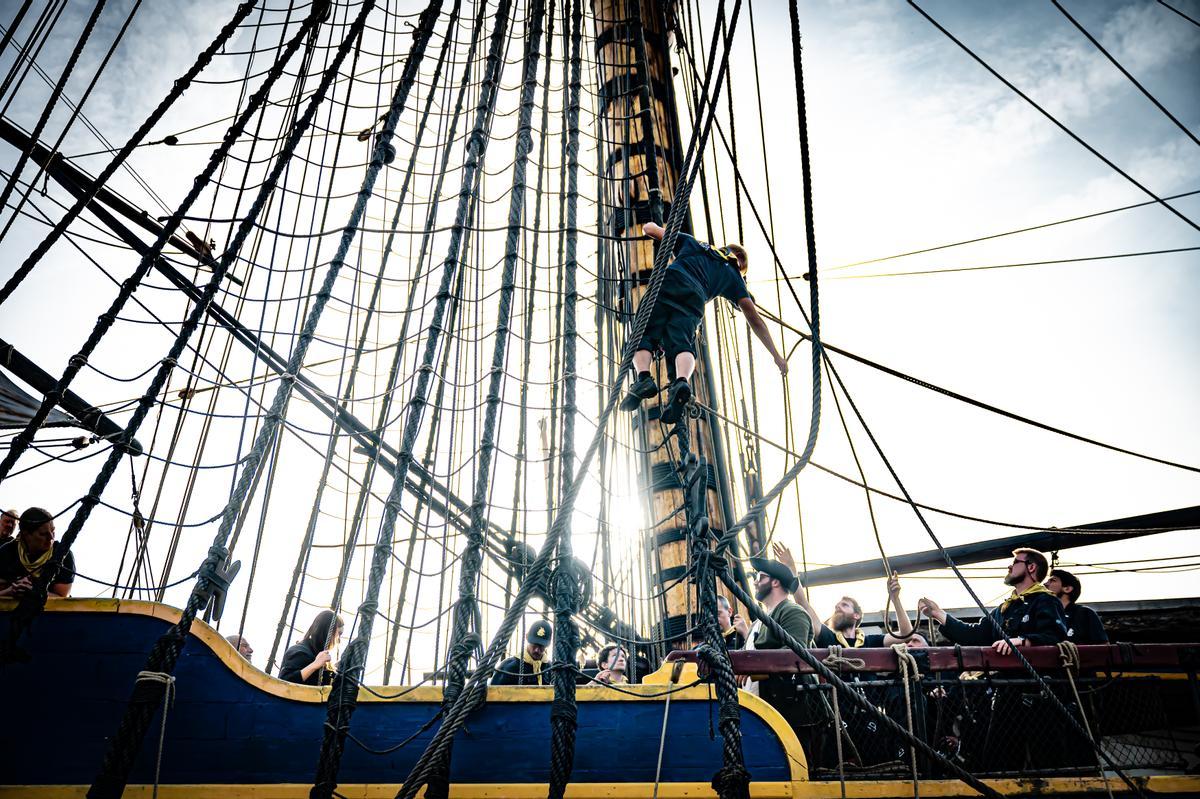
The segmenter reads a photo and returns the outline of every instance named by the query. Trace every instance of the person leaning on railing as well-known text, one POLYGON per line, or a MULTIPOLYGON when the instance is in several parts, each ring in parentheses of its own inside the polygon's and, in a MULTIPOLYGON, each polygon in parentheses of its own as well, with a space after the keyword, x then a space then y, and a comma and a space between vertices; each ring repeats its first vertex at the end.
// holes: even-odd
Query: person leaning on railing
POLYGON ((999 654, 1008 654, 1010 649, 1001 632, 1007 635, 1014 645, 1053 645, 1067 639, 1067 628, 1060 601, 1040 582, 1048 574, 1048 559, 1040 552, 1026 547, 1013 550, 1013 559, 1003 582, 1013 590, 1006 600, 977 623, 966 623, 948 614, 934 601, 926 597, 920 599, 917 606, 918 616, 923 613, 939 623, 942 635, 951 642, 962 645, 990 646, 999 654))
MULTIPOLYGON (((918 614, 924 613, 940 623, 942 635, 954 644, 988 646, 1004 656, 1012 651, 1000 631, 1007 635, 1014 646, 1054 645, 1067 639, 1067 627, 1059 599, 1041 583, 1048 572, 1048 560, 1040 551, 1018 547, 1003 582, 1013 589, 1009 597, 977 623, 969 624, 949 615, 933 599, 921 598, 918 603, 918 614)), ((984 771, 1009 773, 1060 767, 1079 744, 1068 724, 1051 705, 1034 682, 1018 678, 1009 684, 996 684, 984 738, 971 753, 984 771)))

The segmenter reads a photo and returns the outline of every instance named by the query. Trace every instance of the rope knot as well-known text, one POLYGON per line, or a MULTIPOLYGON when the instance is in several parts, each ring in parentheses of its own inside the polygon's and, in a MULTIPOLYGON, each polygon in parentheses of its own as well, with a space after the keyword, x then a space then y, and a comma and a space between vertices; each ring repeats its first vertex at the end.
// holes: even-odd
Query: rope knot
POLYGON ((751 775, 742 765, 738 764, 724 766, 715 773, 711 783, 712 787, 721 798, 732 797, 749 797, 748 787, 751 775))
POLYGON ((902 643, 896 643, 891 647, 897 658, 898 667, 902 678, 916 681, 920 679, 919 665, 916 659, 909 650, 906 644, 902 643))
POLYGON ((846 668, 854 670, 862 670, 866 668, 865 660, 861 658, 844 657, 842 653, 844 649, 841 645, 830 645, 829 652, 823 662, 831 668, 837 668, 840 672, 846 668))
POLYGON ((1072 671, 1078 672, 1080 662, 1078 646, 1074 643, 1070 641, 1062 641, 1057 644, 1060 662, 1064 667, 1072 671))

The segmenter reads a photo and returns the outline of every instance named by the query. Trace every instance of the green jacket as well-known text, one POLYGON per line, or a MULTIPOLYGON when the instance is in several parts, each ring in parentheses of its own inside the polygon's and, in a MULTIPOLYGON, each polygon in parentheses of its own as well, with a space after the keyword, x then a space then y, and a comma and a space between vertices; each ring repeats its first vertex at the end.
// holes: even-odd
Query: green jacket
MULTIPOLYGON (((810 617, 802 608, 790 599, 784 599, 772 611, 771 618, 779 624, 804 647, 812 647, 812 625, 810 617)), ((781 649, 786 648, 783 641, 764 625, 757 633, 755 639, 755 650, 781 649)))

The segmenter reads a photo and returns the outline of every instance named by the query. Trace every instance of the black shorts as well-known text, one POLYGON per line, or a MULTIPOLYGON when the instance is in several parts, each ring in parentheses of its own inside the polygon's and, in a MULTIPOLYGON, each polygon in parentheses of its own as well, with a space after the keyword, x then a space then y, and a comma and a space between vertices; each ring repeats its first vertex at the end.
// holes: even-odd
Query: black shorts
POLYGON ((676 280, 669 277, 660 291, 638 349, 652 351, 662 349, 670 359, 684 351, 696 356, 695 335, 703 316, 704 297, 699 288, 684 280, 676 280))

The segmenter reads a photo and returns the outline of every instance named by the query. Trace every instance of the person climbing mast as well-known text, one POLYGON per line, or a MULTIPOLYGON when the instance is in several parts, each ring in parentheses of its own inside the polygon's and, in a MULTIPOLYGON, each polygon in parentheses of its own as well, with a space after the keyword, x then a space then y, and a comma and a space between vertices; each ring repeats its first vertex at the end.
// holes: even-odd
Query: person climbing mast
MULTIPOLYGON (((748 268, 748 253, 739 243, 716 248, 680 231, 674 240, 674 259, 670 264, 643 336, 632 358, 636 375, 621 405, 622 409, 630 411, 637 409, 642 401, 658 394, 660 388, 650 371, 653 350, 661 347, 675 376, 660 418, 664 423, 675 424, 691 397, 690 378, 696 366, 695 333, 703 317, 704 305, 718 296, 723 297, 744 313, 751 329, 771 354, 782 375, 787 375, 788 363, 777 349, 745 283, 744 276, 748 268)), ((642 229, 649 236, 661 243, 666 229, 653 222, 647 222, 642 229)))

